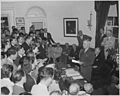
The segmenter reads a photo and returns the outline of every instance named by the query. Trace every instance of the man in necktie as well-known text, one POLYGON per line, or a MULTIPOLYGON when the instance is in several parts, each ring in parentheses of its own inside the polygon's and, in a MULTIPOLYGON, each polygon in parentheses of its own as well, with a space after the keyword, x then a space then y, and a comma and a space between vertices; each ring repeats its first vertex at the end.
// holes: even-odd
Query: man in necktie
POLYGON ((91 79, 92 65, 95 58, 95 56, 94 52, 92 48, 90 48, 90 41, 88 40, 84 40, 83 43, 83 49, 80 50, 79 57, 79 62, 81 63, 79 63, 81 66, 81 73, 86 80, 90 82, 91 80, 91 79))

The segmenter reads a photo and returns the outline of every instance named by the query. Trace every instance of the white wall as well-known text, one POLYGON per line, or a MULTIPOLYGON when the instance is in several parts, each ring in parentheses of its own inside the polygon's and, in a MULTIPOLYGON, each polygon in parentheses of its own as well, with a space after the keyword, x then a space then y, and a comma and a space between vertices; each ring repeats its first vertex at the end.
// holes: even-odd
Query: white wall
MULTIPOLYGON (((94 47, 95 43, 95 36, 96 18, 96 14, 94 10, 94 2, 92 1, 44 1, 40 1, 32 2, 34 1, 27 2, 23 2, 23 1, 21 2, 2 2, 1 5, 1 10, 8 10, 9 8, 13 8, 14 16, 14 18, 19 17, 25 17, 25 15, 29 8, 33 7, 34 6, 38 6, 42 8, 46 12, 47 18, 47 23, 48 31, 51 32, 52 36, 56 42, 59 42, 63 44, 66 42, 70 43, 71 44, 75 43, 78 44, 77 39, 74 37, 64 37, 63 26, 63 18, 79 18, 79 29, 84 31, 83 32, 83 33, 89 35, 93 38, 91 44, 92 47, 94 47), (90 17, 90 12, 92 11, 92 25, 92 30, 90 31, 87 25, 87 21, 88 21, 90 17)), ((15 20, 14 19, 12 24, 15 24, 15 20)))

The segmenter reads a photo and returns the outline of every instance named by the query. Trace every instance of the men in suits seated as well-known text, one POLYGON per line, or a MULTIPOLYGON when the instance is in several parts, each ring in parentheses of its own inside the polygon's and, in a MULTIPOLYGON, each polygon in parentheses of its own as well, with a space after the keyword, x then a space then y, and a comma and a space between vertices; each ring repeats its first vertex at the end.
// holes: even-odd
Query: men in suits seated
POLYGON ((63 52, 62 53, 67 56, 69 56, 70 52, 70 48, 69 43, 65 43, 65 46, 63 48, 63 52))
POLYGON ((63 61, 64 65, 68 64, 68 59, 70 52, 70 47, 69 43, 65 43, 65 46, 63 47, 62 56, 61 57, 65 60, 61 60, 64 61, 64 63, 63 61))
POLYGON ((75 45, 77 44, 72 44, 72 47, 70 51, 69 58, 71 61, 73 59, 78 60, 79 58, 79 53, 80 49, 75 45))
POLYGON ((25 40, 26 40, 22 45, 25 51, 26 54, 27 52, 30 48, 31 40, 32 42, 32 37, 31 36, 27 36, 25 40))
POLYGON ((46 39, 49 45, 50 44, 55 43, 55 42, 52 37, 50 33, 47 32, 47 28, 43 28, 45 29, 42 29, 42 31, 40 35, 40 36, 42 39, 45 38, 46 38, 46 39))
POLYGON ((25 51, 23 47, 21 46, 20 45, 18 49, 17 47, 17 54, 18 52, 17 57, 14 61, 14 64, 18 67, 19 66, 19 62, 20 58, 21 58, 25 55, 25 51))
POLYGON ((54 49, 51 44, 49 44, 47 50, 47 56, 49 59, 49 61, 52 57, 53 59, 54 49))
POLYGON ((57 43, 55 48, 54 46, 54 52, 53 57, 54 63, 56 60, 57 59, 61 56, 63 48, 62 50, 62 46, 61 48, 60 43, 58 43, 57 43))
POLYGON ((15 48, 9 48, 7 51, 7 55, 6 64, 12 65, 13 67, 13 73, 17 70, 17 66, 15 65, 13 61, 17 58, 17 52, 15 48))
POLYGON ((91 41, 92 39, 92 37, 88 36, 83 34, 82 30, 78 31, 77 37, 78 43, 78 45, 80 49, 83 48, 83 42, 84 40, 88 40, 91 41))
POLYGON ((79 57, 79 62, 80 60, 79 64, 81 65, 81 73, 85 79, 87 79, 90 83, 91 79, 92 66, 95 56, 94 52, 90 47, 90 41, 88 40, 84 40, 83 43, 83 49, 80 50, 79 57))

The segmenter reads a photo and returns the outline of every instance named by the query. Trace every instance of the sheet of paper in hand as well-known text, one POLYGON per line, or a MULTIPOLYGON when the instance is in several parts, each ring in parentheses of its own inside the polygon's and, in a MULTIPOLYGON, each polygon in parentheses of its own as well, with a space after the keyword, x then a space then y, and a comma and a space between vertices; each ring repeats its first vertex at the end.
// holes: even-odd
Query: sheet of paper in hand
POLYGON ((73 63, 77 63, 80 64, 80 61, 74 60, 72 60, 73 63))

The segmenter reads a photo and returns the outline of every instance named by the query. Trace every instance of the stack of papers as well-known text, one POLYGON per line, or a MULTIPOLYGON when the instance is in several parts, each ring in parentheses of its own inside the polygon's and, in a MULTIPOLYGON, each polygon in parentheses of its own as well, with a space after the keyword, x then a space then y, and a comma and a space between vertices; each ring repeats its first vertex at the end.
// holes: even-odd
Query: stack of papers
POLYGON ((77 76, 73 76, 72 78, 74 79, 72 80, 83 79, 83 76, 81 75, 77 76))
POLYGON ((83 79, 83 78, 79 72, 74 70, 73 68, 70 68, 65 70, 66 74, 68 77, 72 77, 74 80, 79 79, 83 79))

